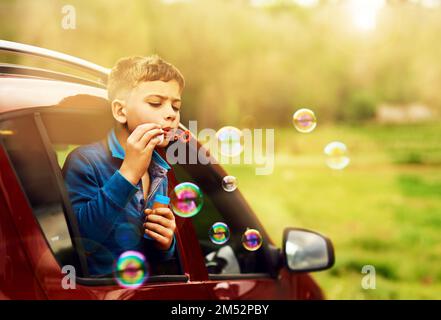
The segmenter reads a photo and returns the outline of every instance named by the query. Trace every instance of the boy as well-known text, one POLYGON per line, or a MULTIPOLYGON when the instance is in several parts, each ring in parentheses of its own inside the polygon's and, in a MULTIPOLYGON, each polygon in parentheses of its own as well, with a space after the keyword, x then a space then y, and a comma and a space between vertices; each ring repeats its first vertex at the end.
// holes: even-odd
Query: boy
POLYGON ((170 134, 178 127, 180 120, 181 96, 185 84, 183 76, 175 67, 157 56, 121 58, 112 69, 108 81, 108 95, 115 124, 105 140, 79 147, 70 153, 63 168, 63 172, 74 212, 77 218, 82 239, 86 251, 90 275, 111 274, 113 264, 120 254, 129 250, 135 250, 146 254, 149 261, 170 259, 174 254, 176 241, 174 235, 176 226, 174 216, 169 208, 150 209, 156 194, 167 195, 167 171, 171 169, 167 163, 154 148, 165 148, 170 140, 170 134))

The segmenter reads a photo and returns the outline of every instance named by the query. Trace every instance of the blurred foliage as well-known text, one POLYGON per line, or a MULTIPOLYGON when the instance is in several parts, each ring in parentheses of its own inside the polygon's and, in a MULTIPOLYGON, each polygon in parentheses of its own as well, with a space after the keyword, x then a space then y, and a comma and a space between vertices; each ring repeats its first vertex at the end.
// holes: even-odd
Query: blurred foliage
POLYGON ((375 117, 375 111, 377 104, 376 98, 373 95, 373 94, 367 91, 356 91, 350 95, 346 101, 344 108, 339 109, 337 115, 338 119, 347 122, 358 122, 371 119, 375 117))
POLYGON ((385 6, 379 13, 376 31, 364 32, 355 29, 342 1, 322 1, 316 8, 305 8, 294 5, 289 1, 275 1, 278 5, 267 7, 250 6, 249 1, 219 0, 168 1, 150 0, 118 1, 100 0, 96 1, 76 0, 68 1, 76 8, 77 21, 75 31, 61 28, 62 8, 67 2, 56 0, 29 0, 7 1, 1 0, 0 38, 40 46, 71 54, 110 68, 119 57, 136 54, 145 55, 157 53, 176 65, 185 75, 187 86, 184 96, 186 109, 183 113, 183 120, 197 119, 202 126, 216 127, 227 124, 240 126, 251 124, 258 126, 290 125, 292 112, 300 106, 313 108, 321 121, 347 120, 360 121, 373 117, 378 102, 402 104, 416 102, 424 104, 436 111, 441 108, 441 97, 438 93, 441 80, 441 43, 438 38, 441 33, 441 8, 429 9, 398 1, 385 6))

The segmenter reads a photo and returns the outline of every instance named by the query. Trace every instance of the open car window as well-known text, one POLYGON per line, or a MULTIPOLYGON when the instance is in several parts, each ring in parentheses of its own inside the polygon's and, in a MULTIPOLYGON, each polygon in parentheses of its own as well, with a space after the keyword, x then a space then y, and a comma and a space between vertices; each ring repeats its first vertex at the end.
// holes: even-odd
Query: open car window
MULTIPOLYGON (((42 108, 41 112, 25 114, 21 116, 13 116, 0 120, 0 129, 14 134, 2 136, 2 144, 7 152, 30 206, 55 257, 60 266, 73 265, 80 282, 84 279, 84 284, 101 285, 115 284, 112 274, 90 275, 83 240, 67 194, 61 171, 63 165, 70 151, 83 144, 93 142, 98 136, 105 137, 112 122, 97 120, 99 112, 95 115, 89 111, 84 113, 70 110, 55 110, 51 112, 50 108, 42 108), (102 124, 93 126, 94 121, 102 124), (93 280, 88 283, 87 279, 93 280)), ((149 266, 149 282, 168 281, 187 281, 182 270, 179 253, 179 246, 176 246, 175 253, 172 259, 149 266)))
MULTIPOLYGON (((74 101, 63 105, 62 108, 58 108, 42 114, 42 118, 48 133, 48 138, 57 160, 58 168, 63 169, 69 154, 74 150, 79 147, 100 141, 106 138, 113 124, 106 102, 102 105, 98 105, 98 109, 92 108, 84 108, 90 100, 86 99, 85 101, 74 101), (78 104, 82 105, 84 109, 78 109, 78 104)), ((174 254, 170 259, 162 261, 153 261, 149 259, 150 253, 146 251, 141 253, 146 257, 149 269, 149 280, 154 282, 162 280, 165 281, 182 281, 187 279, 173 276, 183 276, 183 272, 180 257, 179 246, 176 245, 174 254)), ((94 243, 93 248, 97 247, 100 252, 110 251, 100 243, 94 243)), ((110 278, 112 274, 97 274, 97 278, 110 278)))
MULTIPOLYGON (((4 127, 26 128, 25 134, 15 136, 4 143, 9 152, 19 145, 22 149, 13 151, 20 156, 10 157, 32 205, 35 197, 41 201, 48 201, 37 192, 46 192, 50 194, 50 207, 57 212, 58 225, 63 227, 63 237, 54 235, 39 221, 43 231, 57 258, 61 265, 66 264, 63 260, 69 261, 76 260, 74 265, 84 271, 76 273, 88 278, 87 265, 84 266, 85 252, 78 240, 81 236, 63 181, 61 170, 69 153, 79 146, 98 141, 104 138, 114 124, 110 112, 103 112, 103 105, 97 104, 97 108, 86 108, 88 98, 53 107, 41 108, 38 116, 28 115, 22 119, 15 118, 6 123, 2 121, 4 127), (64 241, 72 258, 58 258, 56 244, 51 242, 64 241), (36 170, 44 171, 46 179, 33 181, 36 170), (29 150, 34 150, 39 146, 40 160, 36 162, 37 157, 29 157, 29 150), (78 104, 84 107, 78 108, 78 104)), ((236 277, 257 275, 268 276, 271 272, 272 265, 268 253, 268 239, 266 233, 241 195, 239 191, 225 192, 222 188, 221 182, 225 172, 217 165, 198 164, 176 164, 172 166, 178 182, 193 182, 201 188, 204 199, 202 210, 195 216, 191 218, 201 247, 208 273, 211 278, 220 277, 236 277), (249 228, 259 230, 263 241, 261 248, 255 251, 245 250, 242 241, 242 235, 249 228), (218 244, 210 240, 209 231, 215 222, 225 223, 229 227, 230 237, 226 243, 218 244)), ((170 275, 183 276, 178 245, 173 263, 160 265, 154 272, 158 277, 170 275)), ((183 281, 178 277, 169 277, 171 281, 183 281)), ((110 278, 111 275, 101 275, 101 278, 110 278)), ((35 214, 40 209, 33 205, 35 214)), ((52 222, 46 222, 44 225, 51 226, 52 222)))

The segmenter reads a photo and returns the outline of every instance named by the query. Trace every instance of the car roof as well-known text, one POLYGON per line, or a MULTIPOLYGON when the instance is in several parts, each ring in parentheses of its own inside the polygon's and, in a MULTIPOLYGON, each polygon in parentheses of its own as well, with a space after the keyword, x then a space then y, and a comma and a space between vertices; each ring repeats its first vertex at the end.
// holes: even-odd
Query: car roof
POLYGON ((76 77, 75 73, 70 74, 57 72, 50 69, 43 69, 17 64, 11 64, 0 61, 0 114, 12 111, 42 106, 52 106, 59 105, 62 100, 79 95, 87 95, 107 99, 106 85, 109 69, 74 56, 43 48, 16 42, 0 40, 0 51, 20 56, 29 56, 39 59, 48 60, 51 68, 61 64, 75 70, 81 71, 93 79, 76 77))
POLYGON ((88 95, 95 96, 100 98, 107 99, 107 92, 105 89, 83 84, 57 80, 25 76, 21 75, 0 75, 0 114, 7 112, 36 107, 58 105, 62 101, 69 97, 73 97, 79 95, 88 95))

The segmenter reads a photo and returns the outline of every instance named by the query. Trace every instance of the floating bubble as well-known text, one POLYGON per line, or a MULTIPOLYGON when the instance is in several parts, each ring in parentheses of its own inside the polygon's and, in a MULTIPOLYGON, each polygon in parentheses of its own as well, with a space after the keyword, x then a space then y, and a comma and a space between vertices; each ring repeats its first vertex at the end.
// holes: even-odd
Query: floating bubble
POLYGON ((171 197, 171 205, 174 213, 178 215, 185 218, 191 217, 195 215, 201 210, 203 203, 203 198, 202 193, 197 185, 189 182, 185 182, 176 186, 173 191, 171 197))
POLYGON ((142 285, 146 280, 148 276, 148 270, 146 261, 144 255, 139 252, 135 251, 126 251, 119 257, 115 265, 114 272, 115 278, 117 282, 120 286, 124 288, 135 289, 142 285))
POLYGON ((237 178, 233 176, 225 176, 222 181, 222 186, 225 191, 230 192, 236 190, 237 186, 237 178))
POLYGON ((304 108, 297 110, 293 115, 293 123, 295 127, 299 132, 306 133, 312 132, 315 128, 317 124, 316 116, 315 116, 314 112, 308 109, 304 108))
POLYGON ((228 226, 224 223, 220 222, 215 222, 212 226, 209 231, 209 235, 210 239, 214 244, 218 244, 220 245, 226 243, 229 239, 230 235, 230 231, 228 226))
POLYGON ((332 169, 337 170, 341 170, 345 168, 349 163, 350 159, 347 155, 347 148, 345 144, 341 142, 335 141, 330 143, 324 148, 324 152, 326 156, 326 164, 332 169))
POLYGON ((254 251, 258 250, 261 246, 263 242, 263 241, 262 237, 259 231, 254 229, 247 229, 242 236, 242 243, 244 248, 249 251, 254 251))
POLYGON ((242 135, 242 131, 237 128, 231 126, 227 126, 222 128, 217 131, 216 136, 220 145, 220 154, 230 157, 235 157, 241 154, 243 150, 242 135))

